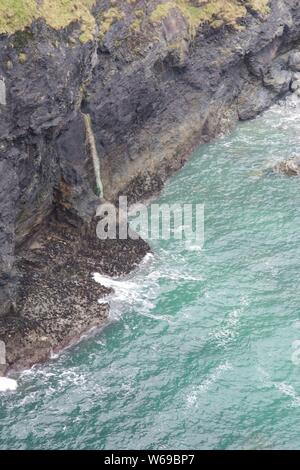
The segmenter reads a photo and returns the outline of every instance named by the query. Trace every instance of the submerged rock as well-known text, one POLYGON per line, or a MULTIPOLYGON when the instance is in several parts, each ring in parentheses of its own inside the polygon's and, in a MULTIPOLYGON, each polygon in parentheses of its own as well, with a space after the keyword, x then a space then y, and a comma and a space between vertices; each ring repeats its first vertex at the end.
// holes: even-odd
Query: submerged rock
POLYGON ((300 156, 296 156, 298 157, 293 157, 285 161, 278 164, 274 167, 274 171, 277 173, 281 173, 286 175, 289 176, 300 176, 300 156))

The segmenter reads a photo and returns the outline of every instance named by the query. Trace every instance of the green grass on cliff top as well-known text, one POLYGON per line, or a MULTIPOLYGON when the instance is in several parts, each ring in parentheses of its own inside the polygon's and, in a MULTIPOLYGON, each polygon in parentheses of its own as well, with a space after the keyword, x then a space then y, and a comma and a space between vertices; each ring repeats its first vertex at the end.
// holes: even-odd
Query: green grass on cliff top
MULTIPOLYGON (((91 10, 98 0, 0 0, 0 33, 11 34, 19 30, 23 30, 31 24, 34 19, 43 18, 49 26, 55 29, 61 29, 78 20, 81 25, 81 34, 80 39, 85 42, 93 38, 96 22, 91 10)), ((201 24, 209 24, 214 27, 226 24, 235 26, 239 20, 246 16, 249 8, 264 15, 269 12, 268 4, 270 0, 175 0, 169 1, 165 0, 158 3, 154 2, 152 13, 150 13, 150 21, 154 24, 163 21, 175 8, 185 18, 192 36, 201 24)), ((115 21, 122 19, 125 15, 121 6, 131 5, 135 8, 136 0, 125 0, 119 1, 111 0, 111 8, 104 13, 100 27, 100 34, 105 35, 115 21)), ((135 21, 142 22, 141 18, 135 21)))
POLYGON ((23 30, 31 24, 34 19, 40 18, 44 18, 47 24, 54 29, 61 29, 67 26, 72 22, 78 20, 81 25, 81 40, 85 42, 93 37, 93 33, 95 29, 95 20, 91 12, 91 8, 96 2, 96 0, 43 0, 39 1, 35 0, 0 0, 0 34, 5 33, 10 34, 20 30, 23 30))
POLYGON ((209 24, 216 27, 222 26, 224 24, 236 26, 239 20, 245 17, 248 13, 249 9, 257 12, 263 15, 269 13, 269 0, 173 0, 171 1, 161 2, 153 11, 151 15, 151 19, 154 23, 159 22, 168 16, 171 10, 178 9, 185 18, 190 28, 192 35, 196 30, 201 24, 209 24))

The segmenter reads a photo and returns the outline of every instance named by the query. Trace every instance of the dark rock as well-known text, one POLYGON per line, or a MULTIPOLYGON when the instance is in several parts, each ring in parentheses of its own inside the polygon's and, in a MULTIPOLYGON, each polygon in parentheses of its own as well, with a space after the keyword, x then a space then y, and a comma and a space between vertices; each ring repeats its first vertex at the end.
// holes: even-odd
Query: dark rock
POLYGON ((300 89, 300 80, 293 80, 291 84, 291 91, 296 92, 300 89))
POLYGON ((295 51, 290 54, 289 59, 288 65, 290 69, 296 72, 300 72, 300 51, 295 51))
POLYGON ((93 328, 101 327, 108 321, 109 305, 105 299, 112 291, 94 282, 91 274, 98 272, 110 276, 118 276, 128 273, 138 265, 150 250, 148 244, 142 240, 99 240, 96 236, 96 219, 90 224, 84 224, 78 219, 78 225, 72 227, 67 223, 61 224, 53 217, 32 243, 23 250, 16 262, 19 274, 18 306, 22 313, 13 312, 0 318, 0 339, 6 343, 6 357, 7 367, 17 369, 28 367, 36 363, 45 361, 51 354, 79 340, 82 335, 93 328), (104 299, 102 303, 97 302, 100 298, 104 299))
POLYGON ((251 81, 251 82, 245 84, 242 90, 238 99, 238 111, 239 117, 242 121, 254 118, 260 113, 267 109, 273 103, 275 94, 273 90, 263 87, 257 86, 256 82, 251 81))
POLYGON ((277 173, 281 173, 288 176, 300 176, 300 157, 294 157, 278 164, 274 167, 274 171, 277 173))
POLYGON ((300 73, 294 73, 293 76, 291 84, 291 91, 293 92, 297 92, 300 88, 300 73))
POLYGON ((257 52, 250 52, 246 57, 246 61, 249 72, 257 78, 261 78, 268 73, 274 61, 278 55, 278 52, 281 42, 279 38, 275 37, 275 39, 268 44, 257 52))
POLYGON ((18 188, 18 181, 17 176, 13 168, 5 159, 0 162, 0 313, 10 311, 16 301, 16 283, 14 266, 15 252, 15 233, 16 211, 16 204, 19 193, 18 188))
POLYGON ((279 67, 273 67, 264 77, 264 84, 265 86, 274 90, 277 95, 281 95, 286 93, 290 90, 290 86, 292 81, 292 77, 293 75, 291 71, 283 70, 279 67))
POLYGON ((87 222, 91 221, 95 214, 99 203, 99 199, 95 193, 96 182, 91 159, 87 147, 85 125, 80 113, 76 118, 69 123, 57 140, 57 152, 60 169, 61 180, 55 189, 55 203, 57 212, 63 220, 70 218, 78 217, 87 222))

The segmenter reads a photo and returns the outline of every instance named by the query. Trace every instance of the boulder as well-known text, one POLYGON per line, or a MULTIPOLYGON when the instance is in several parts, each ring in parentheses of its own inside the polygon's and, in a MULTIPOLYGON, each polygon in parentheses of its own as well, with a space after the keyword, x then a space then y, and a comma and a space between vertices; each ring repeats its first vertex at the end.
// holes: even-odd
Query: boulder
POLYGON ((300 72, 300 51, 295 51, 290 54, 289 59, 288 65, 290 69, 296 72, 300 72))
POLYGON ((274 171, 280 173, 284 174, 288 176, 300 176, 300 156, 296 156, 289 159, 278 164, 274 167, 274 171))
POLYGON ((295 92, 300 89, 300 73, 298 72, 293 74, 292 80, 290 88, 292 92, 295 92))
POLYGON ((289 91, 291 82, 293 75, 291 71, 284 70, 279 67, 273 67, 269 72, 264 78, 264 83, 266 87, 273 89, 276 93, 281 94, 287 93, 289 91))
POLYGON ((300 89, 300 80, 294 80, 291 84, 291 91, 295 92, 300 89))

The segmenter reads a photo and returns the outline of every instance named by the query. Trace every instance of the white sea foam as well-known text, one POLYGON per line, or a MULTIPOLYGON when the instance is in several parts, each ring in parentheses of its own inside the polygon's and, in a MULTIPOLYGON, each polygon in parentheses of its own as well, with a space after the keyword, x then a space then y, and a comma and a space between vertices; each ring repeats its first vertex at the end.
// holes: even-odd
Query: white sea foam
POLYGON ((284 382, 279 382, 273 381, 269 373, 265 371, 262 367, 260 367, 257 369, 260 374, 263 381, 264 385, 268 387, 272 387, 279 391, 281 394, 291 399, 290 406, 291 407, 300 407, 300 397, 293 386, 284 382))
POLYGON ((141 262, 140 265, 144 266, 143 267, 154 259, 154 255, 151 253, 147 253, 141 262))
MULTIPOLYGON (((142 316, 158 321, 162 321, 174 326, 176 322, 171 316, 155 311, 156 301, 163 288, 160 284, 160 280, 164 280, 179 281, 183 279, 186 281, 203 281, 202 277, 191 276, 184 272, 180 272, 174 269, 164 272, 154 269, 145 276, 144 268, 142 268, 142 274, 136 273, 134 280, 123 278, 113 278, 94 272, 93 277, 96 282, 108 288, 113 288, 113 293, 105 299, 100 299, 99 303, 105 302, 109 301, 111 307, 110 312, 110 320, 115 321, 121 319, 125 308, 127 312, 133 308, 135 312, 142 316)), ((145 256, 143 263, 147 263, 155 257, 151 254, 145 256)))
MULTIPOLYGON (((133 300, 135 299, 140 295, 138 294, 141 290, 141 286, 137 282, 122 278, 114 278, 100 274, 101 273, 94 273, 93 277, 96 282, 110 289, 114 289, 114 298, 121 300, 133 300)), ((147 253, 140 264, 143 270, 146 264, 150 262, 154 259, 154 255, 151 253, 147 253)), ((99 303, 107 303, 107 300, 103 299, 99 299, 99 303)))
POLYGON ((238 334, 238 329, 241 318, 244 313, 245 309, 249 304, 248 300, 245 298, 241 298, 241 305, 238 309, 234 309, 229 315, 225 322, 223 327, 213 332, 210 336, 216 342, 218 347, 223 347, 233 340, 238 334))
POLYGON ((298 329, 300 329, 300 320, 295 320, 293 324, 293 328, 298 329))
POLYGON ((221 364, 215 368, 211 374, 197 387, 188 395, 187 400, 188 406, 194 406, 198 400, 199 396, 200 395, 207 392, 211 387, 214 384, 219 380, 224 373, 225 372, 233 369, 233 367, 227 360, 225 363, 221 364))
POLYGON ((171 270, 166 270, 166 272, 161 272, 163 271, 157 270, 153 271, 147 275, 147 279, 152 281, 156 281, 162 279, 162 280, 181 281, 181 280, 186 281, 204 282, 206 278, 200 275, 198 276, 191 275, 189 274, 183 269, 180 271, 173 269, 171 270))
POLYGON ((201 252, 203 251, 203 247, 201 245, 186 243, 186 248, 188 251, 197 252, 201 252))
POLYGON ((137 283, 129 280, 121 279, 116 279, 97 273, 93 273, 93 277, 96 282, 107 288, 115 290, 113 296, 114 300, 127 301, 131 301, 136 300, 137 296, 138 288, 139 287, 137 283))
POLYGON ((0 392, 16 391, 14 390, 16 390, 18 386, 17 381, 14 380, 9 378, 4 377, 0 377, 0 392))
POLYGON ((127 290, 135 285, 136 284, 130 281, 126 281, 119 279, 114 279, 114 278, 99 274, 100 273, 94 273, 93 277, 96 282, 108 288, 118 289, 122 288, 127 290))
MULTIPOLYGON (((155 308, 155 304, 152 300, 156 299, 158 285, 154 282, 152 286, 147 285, 147 288, 141 283, 120 279, 115 279, 95 273, 94 278, 95 281, 108 288, 112 288, 114 291, 109 300, 112 307, 110 314, 111 320, 118 320, 122 314, 119 310, 123 308, 126 303, 128 307, 134 306, 141 316, 147 317, 157 321, 164 321, 171 325, 175 323, 169 316, 156 313, 152 315, 151 310, 155 308)), ((154 280, 161 277, 158 272, 158 277, 154 276, 154 280)))

